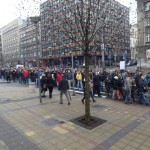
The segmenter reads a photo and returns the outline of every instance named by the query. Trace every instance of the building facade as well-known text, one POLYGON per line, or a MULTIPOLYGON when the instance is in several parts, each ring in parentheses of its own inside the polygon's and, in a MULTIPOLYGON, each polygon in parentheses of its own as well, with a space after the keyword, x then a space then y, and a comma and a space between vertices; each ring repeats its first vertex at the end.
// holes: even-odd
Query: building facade
POLYGON ((1 32, 0 34, 0 67, 4 66, 3 65, 2 50, 2 45, 1 36, 1 32))
POLYGON ((137 24, 135 24, 131 26, 130 33, 130 45, 131 55, 131 59, 137 59, 137 51, 138 37, 138 33, 137 24))
MULTIPOLYGON (((41 39, 43 56, 45 63, 51 66, 55 65, 56 66, 70 66, 71 64, 71 53, 70 53, 72 49, 77 50, 79 49, 78 45, 71 40, 66 38, 59 29, 59 25, 63 23, 62 20, 67 13, 67 17, 72 17, 74 8, 77 4, 81 2, 80 0, 69 1, 61 0, 49 0, 47 1, 41 5, 41 39), (60 37, 64 38, 63 42, 60 41, 60 37), (65 46, 63 45, 67 45, 67 47, 65 46), (68 12, 69 9, 69 14, 68 12)), ((129 53, 130 38, 129 19, 129 10, 128 8, 113 0, 109 0, 107 4, 111 6, 109 11, 110 15, 113 11, 114 19, 117 14, 112 10, 114 10, 120 8, 121 8, 122 13, 127 15, 122 16, 122 21, 119 19, 114 20, 114 22, 112 18, 109 19, 113 22, 112 23, 111 25, 107 25, 105 26, 103 35, 104 35, 105 54, 106 66, 110 58, 112 62, 117 61, 119 61, 123 59, 123 54, 125 51, 129 53)), ((90 65, 100 65, 102 58, 101 48, 99 48, 99 50, 95 52, 94 53, 90 58, 89 63, 90 61, 90 65)), ((79 66, 84 64, 84 57, 82 53, 79 51, 77 51, 73 53, 74 57, 74 63, 79 66)), ((97 9, 101 9, 101 4, 97 6, 93 4, 93 8, 92 8, 91 12, 94 11, 94 7, 97 9)), ((79 42, 81 41, 81 37, 77 37, 77 41, 79 42)), ((96 44, 92 46, 96 47, 96 44)), ((86 4, 86 0, 84 1, 86 4)))
POLYGON ((1 28, 2 44, 3 61, 3 65, 6 66, 10 67, 13 66, 17 66, 15 65, 20 64, 20 38, 19 27, 22 23, 22 20, 21 19, 17 19, 15 20, 1 28))
POLYGON ((145 59, 146 57, 146 51, 150 50, 150 1, 148 0, 137 0, 137 15, 138 31, 138 44, 137 48, 138 52, 138 58, 141 59, 145 59))
POLYGON ((37 49, 38 51, 38 53, 41 58, 40 38, 39 29, 39 27, 37 32, 36 30, 36 26, 32 23, 30 19, 26 20, 22 25, 21 27, 20 25, 20 38, 21 58, 22 61, 21 62, 24 66, 35 67, 37 66, 37 49), (38 49, 37 48, 38 46, 38 49))

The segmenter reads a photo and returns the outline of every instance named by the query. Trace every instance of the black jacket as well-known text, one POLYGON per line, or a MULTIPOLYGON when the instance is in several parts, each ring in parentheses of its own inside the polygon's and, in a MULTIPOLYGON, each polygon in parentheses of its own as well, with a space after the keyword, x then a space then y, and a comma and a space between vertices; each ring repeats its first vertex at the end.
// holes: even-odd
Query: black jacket
POLYGON ((48 77, 46 81, 47 87, 50 88, 48 87, 53 87, 55 85, 55 81, 51 78, 53 77, 48 77))
POLYGON ((124 85, 124 83, 122 79, 120 78, 118 78, 118 88, 122 88, 124 85))
POLYGON ((99 75, 95 75, 93 78, 93 85, 100 85, 100 76, 99 75))
POLYGON ((112 86, 114 90, 117 90, 118 88, 118 80, 113 78, 113 82, 112 86))
POLYGON ((58 88, 58 90, 65 91, 69 89, 68 81, 64 78, 60 81, 58 88))

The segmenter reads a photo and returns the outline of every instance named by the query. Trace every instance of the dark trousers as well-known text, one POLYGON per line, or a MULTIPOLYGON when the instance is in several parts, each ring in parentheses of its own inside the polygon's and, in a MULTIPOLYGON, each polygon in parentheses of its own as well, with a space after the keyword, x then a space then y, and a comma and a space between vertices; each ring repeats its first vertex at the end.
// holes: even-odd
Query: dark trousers
POLYGON ((6 78, 7 82, 10 81, 11 81, 9 74, 6 78))
POLYGON ((53 88, 54 87, 48 87, 49 92, 49 96, 52 96, 53 88))
POLYGON ((125 92, 121 86, 119 89, 118 87, 118 90, 122 96, 124 101, 125 99, 125 92))
POLYGON ((97 91, 98 97, 100 97, 100 86, 98 85, 93 85, 93 96, 97 91))

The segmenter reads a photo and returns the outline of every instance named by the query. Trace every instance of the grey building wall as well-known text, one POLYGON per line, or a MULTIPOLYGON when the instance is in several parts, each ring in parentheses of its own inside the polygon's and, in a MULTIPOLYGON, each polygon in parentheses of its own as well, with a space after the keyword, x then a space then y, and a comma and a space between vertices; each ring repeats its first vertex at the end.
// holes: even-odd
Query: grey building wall
MULTIPOLYGON (((34 24, 29 20, 26 20, 24 24, 23 23, 21 27, 20 28, 20 43, 21 53, 21 57, 22 61, 21 62, 24 66, 28 66, 32 67, 33 65, 33 67, 37 66, 37 43, 38 45, 38 54, 41 55, 40 48, 40 36, 39 32, 36 33, 36 28, 34 24), (36 40, 36 39, 36 35, 38 38, 38 44, 36 40)), ((41 30, 37 30, 39 31, 41 30)))
POLYGON ((19 27, 22 23, 22 20, 21 19, 17 19, 13 21, 1 28, 2 43, 2 47, 3 59, 4 66, 14 66, 18 64, 20 64, 20 38, 19 27))
POLYGON ((1 38, 1 34, 0 36, 0 66, 1 68, 3 63, 2 56, 2 44, 1 41, 2 43, 1 38))
POLYGON ((138 33, 137 24, 135 24, 131 26, 130 33, 130 45, 131 55, 131 59, 136 59, 137 57, 137 51, 138 37, 138 33))
POLYGON ((143 59, 147 58, 146 57, 146 50, 150 49, 150 0, 137 0, 137 15, 138 31, 138 44, 137 48, 138 54, 138 58, 143 59))

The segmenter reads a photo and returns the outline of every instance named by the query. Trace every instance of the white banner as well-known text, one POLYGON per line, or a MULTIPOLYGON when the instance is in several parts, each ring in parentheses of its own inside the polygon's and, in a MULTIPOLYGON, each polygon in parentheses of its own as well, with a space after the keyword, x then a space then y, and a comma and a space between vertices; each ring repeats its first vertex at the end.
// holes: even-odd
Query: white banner
POLYGON ((120 70, 125 70, 125 61, 120 61, 120 70))

